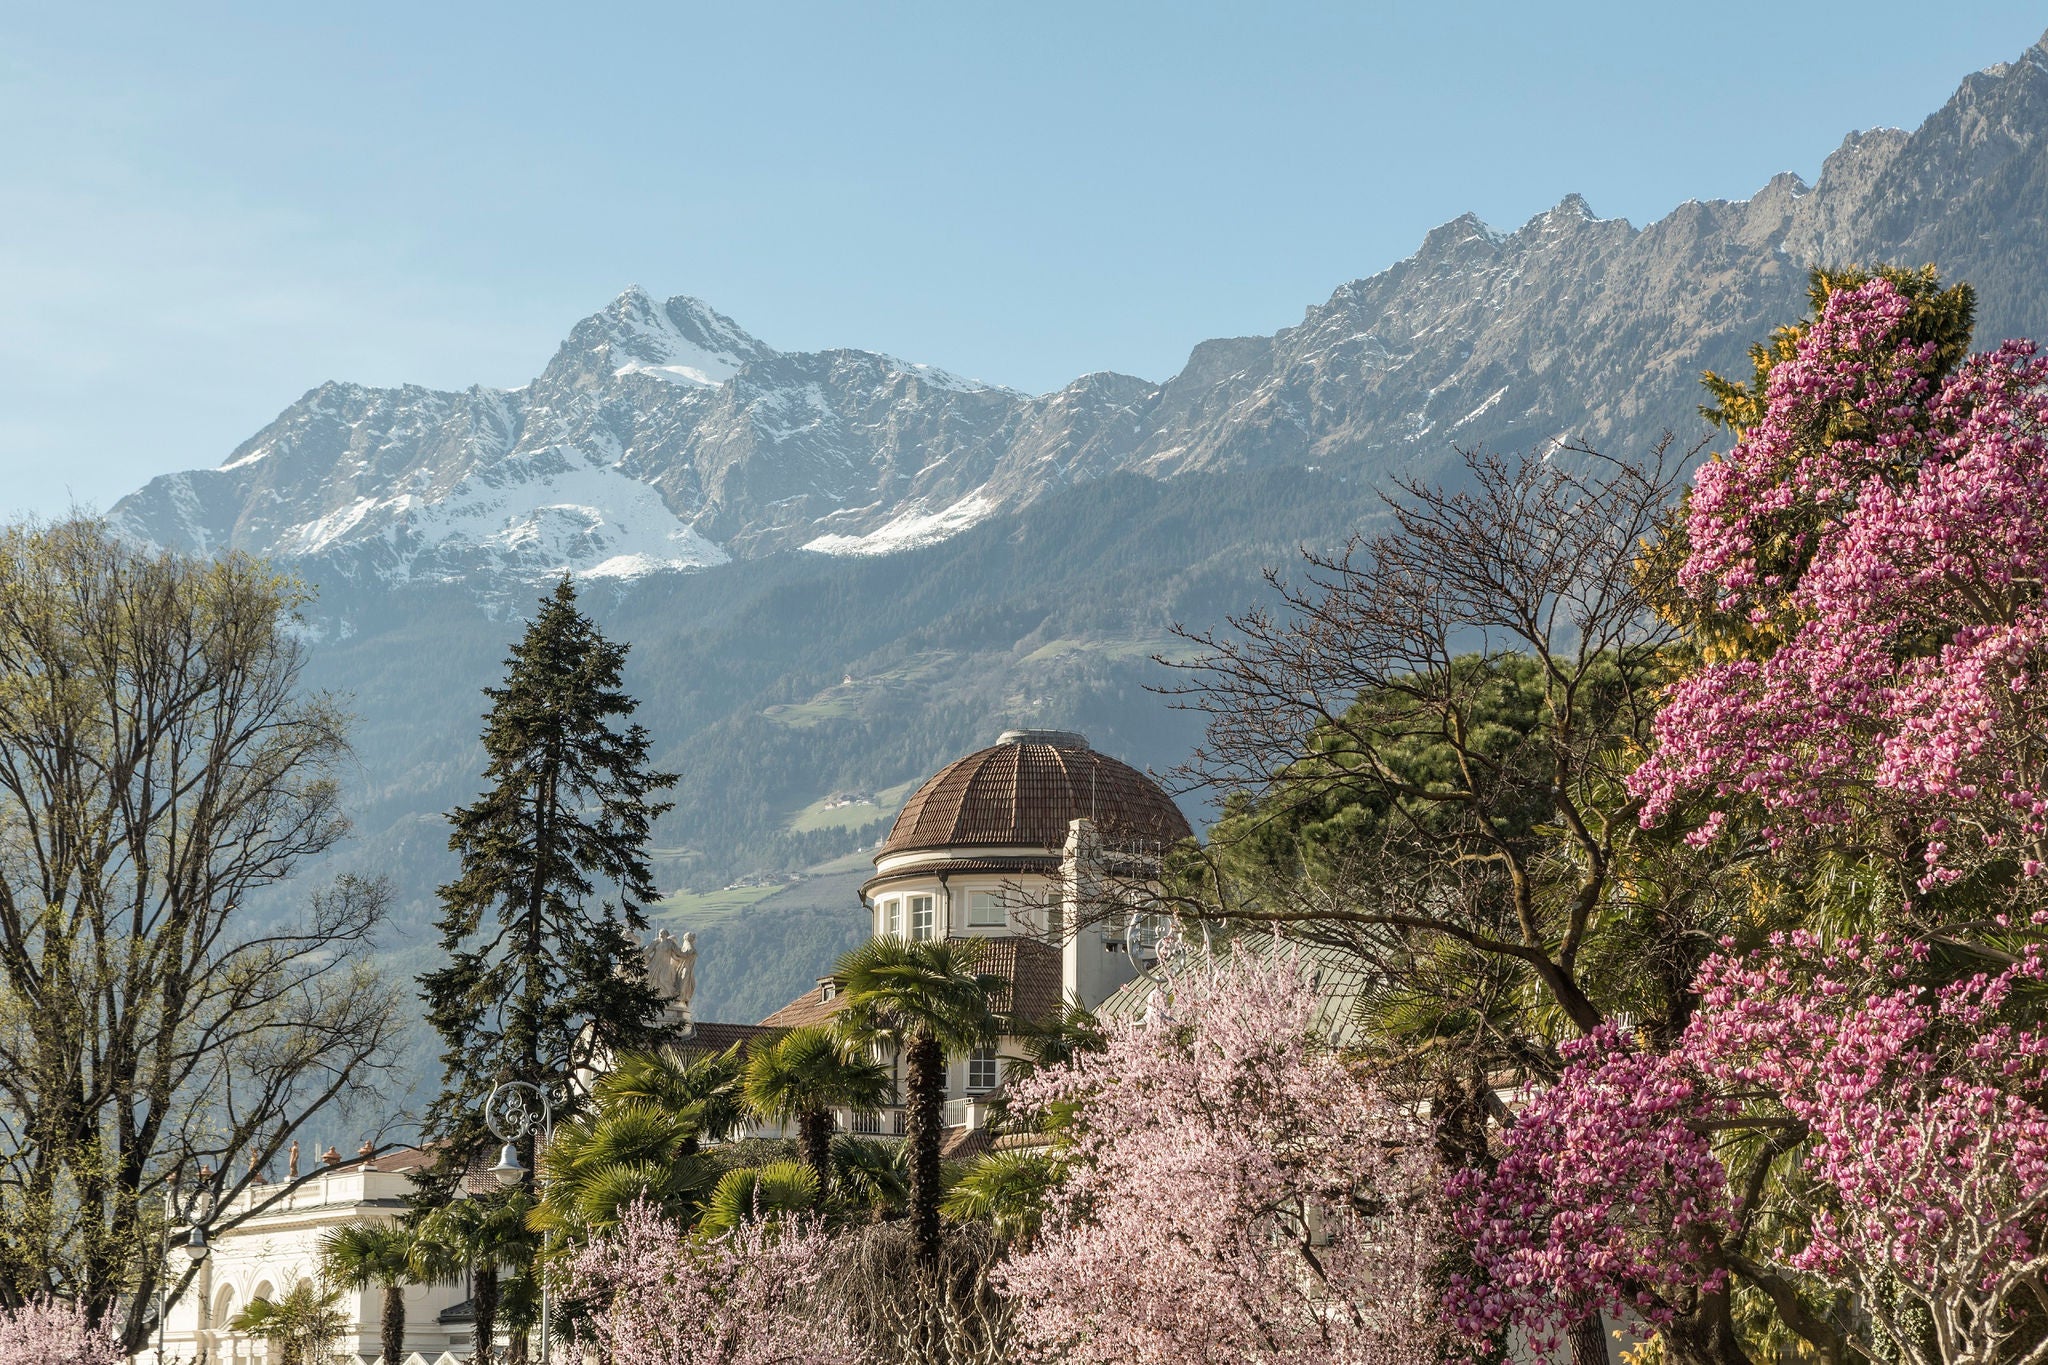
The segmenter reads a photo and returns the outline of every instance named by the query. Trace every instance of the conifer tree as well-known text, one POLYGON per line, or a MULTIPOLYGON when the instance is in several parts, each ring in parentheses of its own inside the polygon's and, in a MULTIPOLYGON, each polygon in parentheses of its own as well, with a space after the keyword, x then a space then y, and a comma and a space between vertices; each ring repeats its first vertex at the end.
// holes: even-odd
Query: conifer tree
POLYGON ((426 1116, 428 1136, 446 1141, 443 1172, 459 1171, 491 1143, 478 1109, 495 1081, 515 1078, 550 1088, 560 1117, 575 1101, 562 1082, 589 1055, 657 1045, 663 1000, 644 978, 637 935, 648 927, 641 907, 656 895, 645 851, 652 821, 672 807, 653 797, 676 781, 672 773, 648 771, 648 733, 630 719, 637 703, 620 688, 627 647, 607 640, 577 607, 574 586, 563 578, 509 656, 504 685, 484 690, 491 703, 482 738, 489 786, 473 803, 451 811, 450 847, 461 856, 461 874, 438 890, 444 911, 437 923, 447 964, 420 977, 430 1021, 443 1041, 444 1087, 426 1116))

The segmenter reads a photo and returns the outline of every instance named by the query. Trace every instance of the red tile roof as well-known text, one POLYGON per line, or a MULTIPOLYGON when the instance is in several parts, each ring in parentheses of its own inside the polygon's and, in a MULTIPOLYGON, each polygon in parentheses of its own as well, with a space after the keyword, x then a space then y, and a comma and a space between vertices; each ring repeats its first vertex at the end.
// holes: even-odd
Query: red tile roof
POLYGON ((963 1125, 945 1129, 941 1144, 941 1160, 962 1161, 983 1155, 992 1149, 992 1135, 986 1127, 967 1129, 963 1125))
POLYGON ((1138 770, 1091 749, 1075 736, 1057 742, 1023 741, 1001 742, 955 761, 920 787, 906 802, 877 856, 908 850, 979 844, 1058 848, 1064 845, 1072 819, 1091 818, 1106 841, 1122 844, 1171 844, 1192 834, 1188 822, 1164 791, 1138 770))
POLYGON ((748 1049, 758 1040, 772 1035, 775 1030, 761 1025, 706 1021, 695 1023, 689 1036, 678 1041, 676 1046, 683 1051, 721 1053, 737 1043, 748 1049))
POLYGON ((844 995, 835 994, 831 999, 825 998, 823 987, 814 987, 761 1020, 761 1028, 788 1029, 808 1026, 827 1022, 845 1007, 844 995))
POLYGON ((995 937, 982 940, 985 945, 976 969, 981 973, 1001 978, 1005 987, 991 993, 990 1004, 995 1009, 1033 1023, 1042 1022, 1057 1014, 1062 1004, 1062 967, 1060 951, 1043 941, 1019 937, 995 937))
MULTIPOLYGON (((1016 937, 992 937, 973 940, 984 944, 976 970, 1001 982, 990 994, 991 1007, 1004 1014, 1012 1013, 1035 1023, 1054 1016, 1062 1005, 1062 970, 1059 950, 1036 939, 1016 937)), ((810 989, 761 1021, 762 1029, 793 1028, 825 1023, 844 1008, 845 996, 836 992, 828 1000, 822 986, 810 989)))

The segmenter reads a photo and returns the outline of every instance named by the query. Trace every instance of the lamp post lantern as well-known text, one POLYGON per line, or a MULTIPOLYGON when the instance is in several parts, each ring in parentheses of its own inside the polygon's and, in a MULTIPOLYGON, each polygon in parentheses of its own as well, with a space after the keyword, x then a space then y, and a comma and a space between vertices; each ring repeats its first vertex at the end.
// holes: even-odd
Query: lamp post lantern
MULTIPOLYGON (((157 1365, 165 1361, 167 1320, 170 1303, 170 1223, 189 1221, 188 1235, 176 1247, 192 1267, 199 1267, 211 1256, 211 1247, 205 1232, 205 1218, 210 1216, 214 1202, 212 1192, 203 1185, 194 1194, 188 1207, 181 1207, 177 1194, 175 1172, 165 1197, 169 1217, 165 1231, 164 1253, 156 1285, 157 1365)), ((204 1356, 205 1351, 195 1324, 194 1342, 204 1356)))
MULTIPOLYGON (((518 1185, 531 1174, 518 1158, 517 1143, 527 1136, 538 1134, 536 1154, 552 1140, 554 1125, 552 1106, 545 1088, 533 1083, 515 1080, 496 1083, 483 1105, 483 1116, 488 1129, 504 1143, 498 1162, 489 1172, 505 1189, 518 1185)), ((550 1300, 544 1273, 540 1281, 540 1365, 550 1365, 550 1300)))

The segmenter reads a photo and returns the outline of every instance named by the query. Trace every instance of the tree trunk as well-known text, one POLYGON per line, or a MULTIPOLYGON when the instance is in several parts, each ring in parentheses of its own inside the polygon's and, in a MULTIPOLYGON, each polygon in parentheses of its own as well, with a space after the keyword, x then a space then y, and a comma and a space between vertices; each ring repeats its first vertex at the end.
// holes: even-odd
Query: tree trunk
POLYGON ((1440 1159, 1448 1169, 1457 1170, 1472 1166, 1490 1170, 1494 1164, 1488 1140, 1490 1120, 1483 1094, 1489 1083, 1482 1066, 1476 1063, 1445 1070, 1437 1079, 1434 1089, 1432 1112, 1432 1135, 1440 1159))
POLYGON ((472 1365, 496 1365, 496 1335, 499 1288, 498 1271, 493 1267, 479 1267, 474 1274, 472 1294, 474 1337, 472 1352, 472 1365))
POLYGON ((385 1365, 402 1365, 404 1358, 404 1343, 406 1323, 406 1312, 403 1287, 394 1281, 385 1285, 381 1329, 381 1343, 385 1365))
POLYGON ((832 1176, 830 1154, 833 1120, 831 1113, 825 1109, 806 1112, 799 1120, 798 1135, 801 1156, 818 1177, 820 1201, 829 1193, 832 1176))
POLYGON ((506 1355, 506 1365, 529 1365, 530 1356, 529 1333, 523 1329, 509 1334, 506 1355))
POLYGON ((1574 1325, 1570 1334, 1572 1365, 1607 1365, 1609 1360, 1606 1336, 1601 1316, 1596 1310, 1574 1325))
POLYGON ((1734 1327, 1728 1295, 1724 1293, 1702 1295, 1698 1306, 1690 1313, 1680 1315, 1658 1332, 1672 1365, 1755 1365, 1742 1345, 1734 1327))
POLYGON ((913 1241, 919 1255, 926 1263, 935 1262, 939 1245, 940 1155, 943 1133, 944 1054, 937 1040, 919 1036, 910 1040, 907 1055, 908 1138, 911 1148, 910 1192, 913 1241))

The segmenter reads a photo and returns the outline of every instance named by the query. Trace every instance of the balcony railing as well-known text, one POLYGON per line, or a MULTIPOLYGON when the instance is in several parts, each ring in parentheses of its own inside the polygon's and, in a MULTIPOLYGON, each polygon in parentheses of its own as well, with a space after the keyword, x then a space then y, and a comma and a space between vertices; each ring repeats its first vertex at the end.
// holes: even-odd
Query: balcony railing
POLYGON ((905 1109, 899 1107, 891 1107, 869 1112, 842 1110, 835 1111, 835 1126, 840 1131, 860 1136, 901 1137, 906 1133, 905 1109))
POLYGON ((975 1130, 985 1126, 988 1121, 988 1109, 990 1096, 986 1094, 974 1094, 966 1097, 947 1101, 943 1113, 943 1125, 949 1128, 960 1127, 975 1130))
MULTIPOLYGON (((840 1109, 834 1111, 835 1131, 858 1136, 903 1137, 907 1132, 906 1108, 892 1105, 876 1111, 863 1112, 840 1109)), ((971 1130, 986 1126, 989 1116, 990 1094, 978 1094, 946 1101, 942 1111, 942 1126, 948 1128, 965 1127, 971 1130)))

